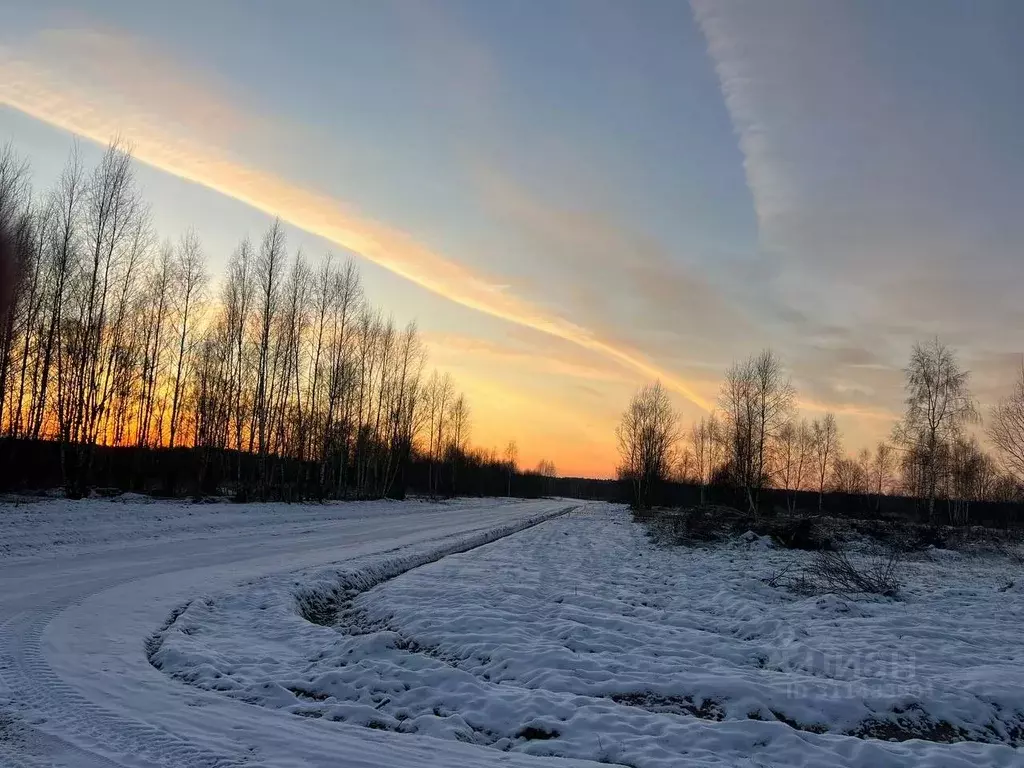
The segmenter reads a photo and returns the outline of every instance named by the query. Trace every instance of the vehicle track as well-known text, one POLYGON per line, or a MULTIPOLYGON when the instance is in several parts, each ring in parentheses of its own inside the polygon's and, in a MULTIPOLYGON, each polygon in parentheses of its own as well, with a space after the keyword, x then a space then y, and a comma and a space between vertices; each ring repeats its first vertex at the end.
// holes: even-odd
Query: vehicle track
MULTIPOLYGON (((106 689, 140 701, 124 671, 93 670, 86 689, 76 671, 70 680, 60 674, 70 668, 66 640, 56 650, 46 631, 107 593, 121 589, 142 593, 144 586, 156 578, 169 585, 197 583, 189 597, 201 594, 208 583, 196 575, 210 570, 229 585, 248 578, 318 564, 347 559, 346 546, 360 556, 453 536, 474 535, 489 528, 516 527, 517 520, 563 512, 566 505, 551 505, 544 509, 490 508, 422 511, 376 520, 361 516, 309 534, 290 531, 281 536, 254 537, 251 530, 240 529, 237 536, 191 542, 176 541, 131 548, 127 563, 116 553, 95 553, 28 563, 0 564, 0 718, 9 724, 7 735, 0 731, 0 765, 21 768, 72 766, 79 768, 135 768, 141 766, 184 768, 222 768, 272 764, 244 739, 227 732, 222 740, 212 731, 198 744, 180 723, 195 724, 208 701, 152 669, 145 660, 145 635, 125 638, 126 668, 138 672, 137 660, 163 681, 144 680, 144 684, 171 703, 169 718, 156 718, 153 711, 134 710, 96 695, 106 689)), ((168 596, 167 616, 178 597, 168 596)), ((148 627, 148 634, 159 628, 159 618, 148 627)))
MULTIPOLYGON (((43 733, 43 741, 75 758, 75 765, 104 768, 138 764, 141 759, 145 765, 205 768, 222 768, 242 762, 239 755, 218 754, 197 748, 161 728, 116 714, 87 699, 54 672, 44 657, 41 640, 44 630, 65 606, 56 603, 16 614, 0 624, 0 689, 8 712, 43 733), (101 745, 113 758, 92 750, 101 745)), ((26 755, 19 759, 5 754, 4 744, 0 743, 0 754, 23 765, 51 765, 52 755, 37 763, 26 755)))

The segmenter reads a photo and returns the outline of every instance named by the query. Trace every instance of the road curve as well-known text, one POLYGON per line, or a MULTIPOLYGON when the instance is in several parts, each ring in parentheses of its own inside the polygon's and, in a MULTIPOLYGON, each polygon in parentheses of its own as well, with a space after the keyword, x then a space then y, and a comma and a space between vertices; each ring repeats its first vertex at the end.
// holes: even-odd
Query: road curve
MULTIPOLYGON (((565 501, 483 502, 449 506, 412 502, 385 507, 382 514, 354 513, 318 518, 315 509, 299 521, 283 507, 279 525, 267 510, 191 536, 187 526, 170 535, 93 548, 76 546, 54 554, 43 549, 37 558, 0 558, 0 765, 17 767, 132 768, 154 766, 189 768, 341 766, 348 768, 435 766, 467 768, 500 762, 502 766, 591 765, 492 752, 482 748, 299 718, 179 684, 152 667, 145 657, 145 641, 183 602, 264 576, 362 558, 406 546, 477 532, 567 508, 565 501)), ((43 504, 37 534, 46 536, 46 512, 43 504)), ((196 524, 204 520, 205 507, 196 505, 196 524)))

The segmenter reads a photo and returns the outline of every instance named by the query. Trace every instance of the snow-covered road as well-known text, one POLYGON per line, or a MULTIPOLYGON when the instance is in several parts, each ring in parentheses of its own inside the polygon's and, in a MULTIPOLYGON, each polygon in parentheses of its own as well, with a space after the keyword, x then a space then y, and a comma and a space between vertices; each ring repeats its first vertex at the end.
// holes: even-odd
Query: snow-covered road
MULTIPOLYGON (((265 580, 208 600, 195 601, 158 635, 153 660, 164 673, 201 690, 341 728, 355 724, 434 745, 480 745, 479 765, 505 765, 527 754, 538 766, 555 756, 639 768, 1021 768, 1024 718, 1019 560, 1005 553, 934 550, 909 554, 899 570, 904 589, 901 600, 797 592, 765 582, 784 567, 809 562, 815 553, 781 549, 751 533, 708 546, 658 547, 622 507, 596 504, 460 554, 453 554, 397 575, 354 568, 355 579, 329 568, 265 580), (297 595, 318 609, 299 614, 297 595)), ((849 557, 862 564, 878 546, 860 538, 850 543, 849 557)), ((440 758, 428 766, 458 764, 440 758)))
MULTIPOLYGON (((77 768, 231 766, 481 766, 498 761, 507 766, 544 765, 547 761, 520 755, 497 755, 472 745, 418 739, 292 716, 181 684, 154 668, 147 659, 145 643, 177 607, 200 596, 230 590, 234 585, 274 574, 373 557, 434 542, 441 546, 490 530, 556 514, 572 505, 563 501, 516 503, 493 501, 433 505, 419 502, 297 506, 53 501, 0 508, 0 766, 73 766, 77 768)), ((562 766, 591 764, 560 760, 562 766)))

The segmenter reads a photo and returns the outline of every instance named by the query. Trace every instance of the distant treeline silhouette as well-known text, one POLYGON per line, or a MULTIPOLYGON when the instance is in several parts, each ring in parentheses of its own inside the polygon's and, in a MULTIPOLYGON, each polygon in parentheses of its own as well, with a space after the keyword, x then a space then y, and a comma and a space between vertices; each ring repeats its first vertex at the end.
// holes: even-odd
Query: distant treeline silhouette
MULTIPOLYGON (((511 493, 518 487, 515 444, 510 443, 503 456, 469 448, 470 406, 447 374, 426 372, 426 353, 415 323, 400 329, 365 298, 356 265, 327 256, 314 266, 299 253, 289 253, 281 223, 275 220, 257 242, 241 239, 219 281, 211 282, 201 241, 191 229, 173 243, 156 239, 147 206, 136 187, 129 148, 115 140, 94 168, 85 168, 76 145, 56 185, 39 195, 31 191, 29 166, 9 145, 0 149, 0 224, 14 263, 5 290, 9 300, 0 317, 0 430, 3 440, 5 488, 62 486, 70 496, 80 496, 97 485, 170 493, 230 493, 247 498, 326 498, 403 496, 409 488, 428 494, 511 493)), ((554 475, 553 465, 543 461, 535 475, 554 475)))
POLYGON ((835 416, 831 412, 809 421, 798 414, 796 393, 778 358, 768 350, 730 367, 722 384, 717 408, 686 431, 665 390, 658 381, 637 391, 623 415, 617 431, 620 458, 619 477, 629 485, 629 502, 639 509, 684 501, 699 505, 721 497, 755 515, 780 505, 792 512, 811 509, 808 498, 816 497, 816 510, 850 514, 870 503, 880 516, 886 510, 906 516, 908 501, 925 510, 926 520, 968 524, 982 519, 999 524, 1024 516, 1024 369, 1012 393, 993 408, 986 427, 997 457, 990 455, 967 428, 982 421, 969 389, 970 373, 962 369, 953 350, 936 340, 915 344, 905 374, 905 415, 893 426, 891 439, 851 456, 845 455, 835 416))
MULTIPOLYGON (((105 497, 130 491, 159 497, 206 498, 227 496, 236 501, 275 500, 294 501, 381 497, 361 494, 356 488, 324 489, 317 482, 319 464, 315 461, 273 456, 265 461, 273 475, 262 496, 257 495, 258 487, 236 479, 254 477, 260 469, 260 456, 235 450, 199 451, 192 447, 160 448, 102 445, 94 446, 88 493, 105 497)), ((449 455, 443 464, 434 464, 421 451, 415 451, 389 490, 390 498, 401 498, 410 493, 439 497, 462 496, 514 496, 528 498, 571 495, 585 498, 617 500, 622 493, 602 488, 602 482, 617 485, 619 481, 595 481, 547 476, 534 471, 515 471, 510 480, 507 463, 473 451, 454 457, 449 455)), ((58 441, 0 438, 0 492, 35 493, 62 489, 61 446, 58 441)))
MULTIPOLYGON (((256 473, 259 457, 253 454, 213 453, 212 460, 191 448, 146 448, 97 445, 94 452, 92 492, 101 496, 125 492, 137 492, 162 497, 205 498, 227 490, 236 501, 254 500, 246 486, 234 483, 239 461, 243 477, 256 473)), ((52 441, 25 441, 0 438, 0 492, 33 492, 60 487, 59 443, 52 441)), ((854 519, 896 519, 916 522, 957 523, 954 505, 948 500, 939 503, 933 521, 930 517, 927 504, 920 498, 895 494, 824 492, 824 508, 827 514, 854 519)), ((535 472, 518 472, 513 475, 512 495, 524 498, 554 496, 626 504, 634 504, 632 483, 627 480, 544 476, 535 472)), ((744 507, 746 493, 721 476, 709 485, 668 480, 658 484, 650 503, 655 507, 687 508, 708 505, 744 507)), ((449 479, 443 479, 435 493, 439 496, 461 495, 496 496, 507 494, 507 465, 500 461, 460 467, 466 479, 454 487, 449 479)), ((292 501, 315 499, 318 490, 315 483, 306 484, 305 477, 315 475, 316 462, 301 464, 293 459, 271 459, 280 480, 270 486, 271 498, 292 501)), ((758 514, 793 513, 812 515, 819 511, 819 492, 764 488, 758 499, 758 514)), ((1024 526, 1024 508, 1014 501, 978 501, 971 504, 971 523, 1004 528, 1024 526)), ((405 491, 427 493, 431 477, 438 473, 426 458, 416 455, 406 466, 401 483, 391 490, 397 498, 405 491)))

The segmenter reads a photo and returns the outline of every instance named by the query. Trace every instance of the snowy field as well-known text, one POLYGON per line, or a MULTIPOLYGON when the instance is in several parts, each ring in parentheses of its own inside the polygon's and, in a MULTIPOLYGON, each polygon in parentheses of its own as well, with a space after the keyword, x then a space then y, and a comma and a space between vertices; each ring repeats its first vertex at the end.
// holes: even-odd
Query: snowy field
POLYGON ((358 564, 362 569, 382 569, 469 546, 564 511, 572 502, 481 500, 434 504, 416 501, 317 505, 243 505, 127 501, 45 501, 0 505, 0 767, 62 766, 66 768, 197 768, 321 766, 479 767, 479 747, 428 740, 396 741, 394 735, 295 717, 185 685, 153 667, 148 657, 154 635, 177 609, 205 595, 232 594, 283 574, 319 571, 334 563, 358 564))
POLYGON ((562 501, 510 502, 500 500, 309 505, 198 505, 129 501, 46 502, 0 506, 0 766, 110 768, 143 766, 424 768, 636 766, 1024 766, 1024 648, 1024 581, 1018 560, 933 550, 906 563, 903 599, 848 600, 832 595, 801 598, 763 580, 802 553, 780 550, 753 535, 709 548, 658 548, 622 508, 562 501))
MULTIPOLYGON (((292 504, 253 504, 168 502, 137 494, 127 493, 109 500, 70 501, 65 499, 45 501, 28 497, 0 504, 0 555, 6 563, 14 559, 55 557, 65 554, 95 553, 130 548, 139 544, 205 540, 222 536, 237 542, 239 538, 290 535, 315 535, 320 529, 328 532, 339 522, 363 519, 378 520, 396 515, 401 517, 422 506, 422 502, 330 503, 312 505, 292 504)), ((432 509, 455 509, 466 506, 480 506, 479 502, 456 500, 432 509)), ((488 506, 504 504, 504 500, 494 500, 488 506)))
POLYGON ((621 508, 592 506, 457 555, 417 550, 383 568, 358 564, 260 580, 240 590, 193 601, 149 643, 153 664, 182 684, 348 733, 360 728, 377 743, 436 744, 439 765, 450 765, 444 750, 454 745, 477 748, 476 765, 504 765, 525 755, 537 766, 554 756, 641 768, 676 766, 1024 766, 1024 706, 1024 649, 1021 568, 1004 557, 970 557, 935 550, 906 563, 904 599, 847 600, 831 595, 804 598, 767 585, 762 579, 804 553, 785 552, 754 536, 709 548, 658 549, 621 508))

